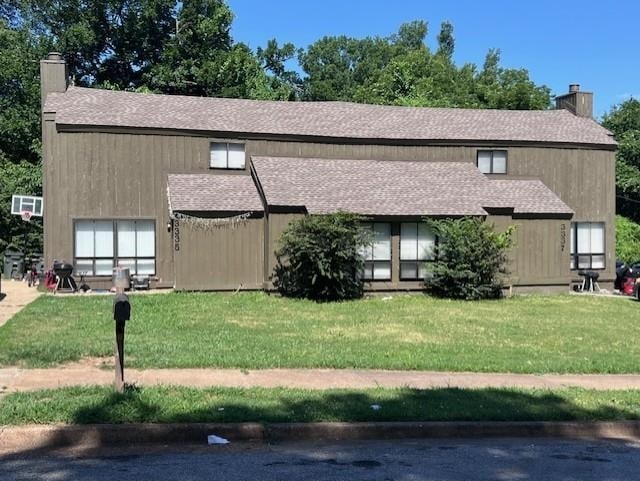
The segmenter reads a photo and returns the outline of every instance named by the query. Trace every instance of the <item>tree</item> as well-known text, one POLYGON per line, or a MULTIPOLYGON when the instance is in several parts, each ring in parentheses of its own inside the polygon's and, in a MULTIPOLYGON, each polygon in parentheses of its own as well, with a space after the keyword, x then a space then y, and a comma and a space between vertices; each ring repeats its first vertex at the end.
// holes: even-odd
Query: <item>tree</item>
POLYGON ((631 98, 619 105, 613 107, 610 112, 604 115, 602 125, 611 131, 619 145, 616 155, 616 173, 617 209, 618 213, 630 218, 636 222, 640 222, 640 101, 631 98))
POLYGON ((527 71, 523 69, 507 69, 500 67, 500 56, 498 50, 490 50, 481 71, 472 63, 459 67, 452 61, 455 46, 452 23, 443 22, 438 37, 438 49, 433 54, 425 42, 428 30, 426 22, 415 21, 401 25, 397 33, 387 38, 373 37, 359 39, 343 36, 323 38, 311 45, 299 55, 300 65, 305 73, 303 98, 307 100, 341 100, 367 103, 424 106, 517 109, 547 109, 551 106, 550 89, 545 86, 538 86, 530 79, 527 71))
POLYGON ((0 19, 0 56, 2 63, 0 74, 0 154, 4 161, 19 162, 24 160, 35 164, 39 163, 40 149, 40 92, 38 60, 43 57, 50 44, 45 40, 32 37, 26 29, 10 28, 6 22, 0 19))
POLYGON ((502 283, 499 275, 507 274, 507 251, 513 244, 514 226, 499 234, 481 218, 462 218, 460 219, 430 220, 429 225, 438 238, 435 248, 435 262, 427 264, 428 276, 426 283, 427 290, 438 296, 471 300, 502 297, 502 283))
POLYGON ((291 43, 285 43, 280 47, 275 38, 268 41, 266 48, 257 47, 256 56, 264 70, 272 74, 270 88, 276 98, 284 100, 295 100, 300 96, 302 88, 302 81, 298 73, 292 70, 288 70, 286 64, 295 58, 297 52, 295 46, 291 43))
POLYGON ((620 215, 616 215, 616 258, 628 264, 634 263, 640 261, 640 224, 634 222, 620 215))
POLYGON ((174 14, 176 0, 25 0, 21 13, 25 23, 37 36, 49 38, 64 55, 68 65, 70 73, 78 84, 88 86, 109 82, 121 89, 133 89, 142 85, 145 74, 159 61, 165 42, 175 27, 174 14))
POLYGON ((283 233, 280 239, 280 246, 276 252, 277 262, 273 279, 274 285, 283 295, 320 301, 348 300, 361 297, 363 293, 363 281, 358 277, 364 266, 364 260, 359 248, 370 242, 369 232, 362 227, 362 218, 357 215, 340 212, 335 214, 306 216, 299 220, 292 222, 283 233))
POLYGON ((190 0, 183 2, 177 13, 175 34, 168 40, 160 57, 145 77, 151 88, 164 93, 191 95, 245 98, 270 98, 269 80, 258 60, 246 45, 233 42, 230 33, 233 14, 225 2, 221 0, 190 0))
POLYGON ((26 254, 42 252, 42 220, 34 217, 30 223, 23 222, 18 215, 11 215, 11 199, 13 194, 18 193, 29 195, 41 195, 41 168, 25 161, 18 163, 9 162, 0 155, 0 234, 0 253, 8 247, 17 248, 26 254))
POLYGON ((437 55, 445 56, 447 59, 451 59, 455 48, 455 41, 453 35, 453 26, 450 22, 446 21, 441 24, 441 28, 440 32, 438 36, 438 48, 437 55))

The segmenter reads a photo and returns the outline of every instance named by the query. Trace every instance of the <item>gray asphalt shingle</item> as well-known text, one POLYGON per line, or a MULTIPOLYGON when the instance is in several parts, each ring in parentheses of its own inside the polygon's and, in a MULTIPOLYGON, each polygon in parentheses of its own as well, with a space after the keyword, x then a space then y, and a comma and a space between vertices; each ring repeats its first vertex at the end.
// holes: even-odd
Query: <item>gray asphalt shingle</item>
POLYGON ((340 138, 433 141, 513 141, 603 145, 611 147, 616 145, 609 132, 591 119, 581 118, 563 110, 529 111, 443 108, 427 108, 371 105, 342 102, 284 102, 149 94, 71 87, 64 93, 53 93, 48 95, 45 106, 45 112, 56 112, 57 124, 196 130, 200 131, 340 138))
POLYGON ((253 181, 249 175, 184 174, 168 174, 168 193, 170 206, 173 211, 242 211, 263 212, 263 206, 253 181))
POLYGON ((252 163, 269 206, 305 207, 310 214, 323 214, 341 210, 367 215, 410 216, 444 216, 487 215, 485 207, 513 208, 516 214, 562 214, 569 215, 574 212, 540 181, 504 180, 493 180, 480 173, 473 163, 465 162, 438 162, 312 159, 308 158, 252 157, 252 163))

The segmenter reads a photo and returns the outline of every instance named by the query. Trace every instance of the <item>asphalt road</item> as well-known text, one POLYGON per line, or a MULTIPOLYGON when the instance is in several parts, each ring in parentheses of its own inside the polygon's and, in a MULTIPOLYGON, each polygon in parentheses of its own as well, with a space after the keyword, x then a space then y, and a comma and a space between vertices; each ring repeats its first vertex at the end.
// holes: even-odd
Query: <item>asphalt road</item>
POLYGON ((640 480, 640 443, 615 441, 576 441, 541 439, 511 439, 457 440, 417 440, 288 444, 265 446, 238 445, 205 447, 193 446, 148 450, 113 450, 88 453, 29 453, 0 457, 0 481, 42 480, 47 481, 86 480, 96 481, 235 480, 347 480, 351 481, 484 480, 640 480))

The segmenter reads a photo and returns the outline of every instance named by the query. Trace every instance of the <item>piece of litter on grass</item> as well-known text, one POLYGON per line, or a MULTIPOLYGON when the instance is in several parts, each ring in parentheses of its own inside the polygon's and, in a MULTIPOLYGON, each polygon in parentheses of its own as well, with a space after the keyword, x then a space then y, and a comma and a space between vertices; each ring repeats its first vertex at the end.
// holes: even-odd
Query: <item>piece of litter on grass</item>
POLYGON ((229 442, 227 439, 214 435, 208 435, 207 440, 208 438, 208 443, 209 445, 220 444, 229 444, 229 442))
POLYGON ((385 296, 387 297, 382 297, 381 300, 384 301, 392 300, 394 298, 391 296, 385 296))
POLYGON ((381 409, 381 406, 377 404, 373 404, 370 406, 372 410, 377 411, 381 409))
POLYGON ((218 407, 218 411, 223 411, 226 409, 224 407, 220 407, 219 409, 218 407))

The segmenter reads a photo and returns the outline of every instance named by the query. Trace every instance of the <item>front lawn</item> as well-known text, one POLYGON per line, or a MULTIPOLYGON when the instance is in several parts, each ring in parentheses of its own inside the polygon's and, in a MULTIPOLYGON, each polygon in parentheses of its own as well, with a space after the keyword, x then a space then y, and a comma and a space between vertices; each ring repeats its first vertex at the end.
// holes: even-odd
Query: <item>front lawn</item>
MULTIPOLYGON (((127 325, 126 360, 128 366, 140 368, 187 367, 258 368, 291 367, 366 368, 535 373, 640 373, 640 303, 627 299, 579 296, 524 296, 498 301, 465 302, 435 299, 419 295, 325 304, 285 299, 260 293, 224 294, 198 293, 169 293, 165 294, 132 296, 132 319, 127 325)), ((0 365, 47 366, 88 357, 113 356, 112 296, 42 296, 0 328, 0 365)))
POLYGON ((107 387, 74 387, 62 389, 10 394, 0 400, 0 425, 69 423, 67 424, 205 422, 244 422, 391 421, 605 421, 640 419, 640 391, 593 391, 581 389, 539 390, 489 389, 466 390, 460 389, 433 389, 429 390, 391 389, 307 391, 299 389, 242 389, 220 388, 200 389, 169 387, 153 387, 131 388, 122 395, 107 387))

